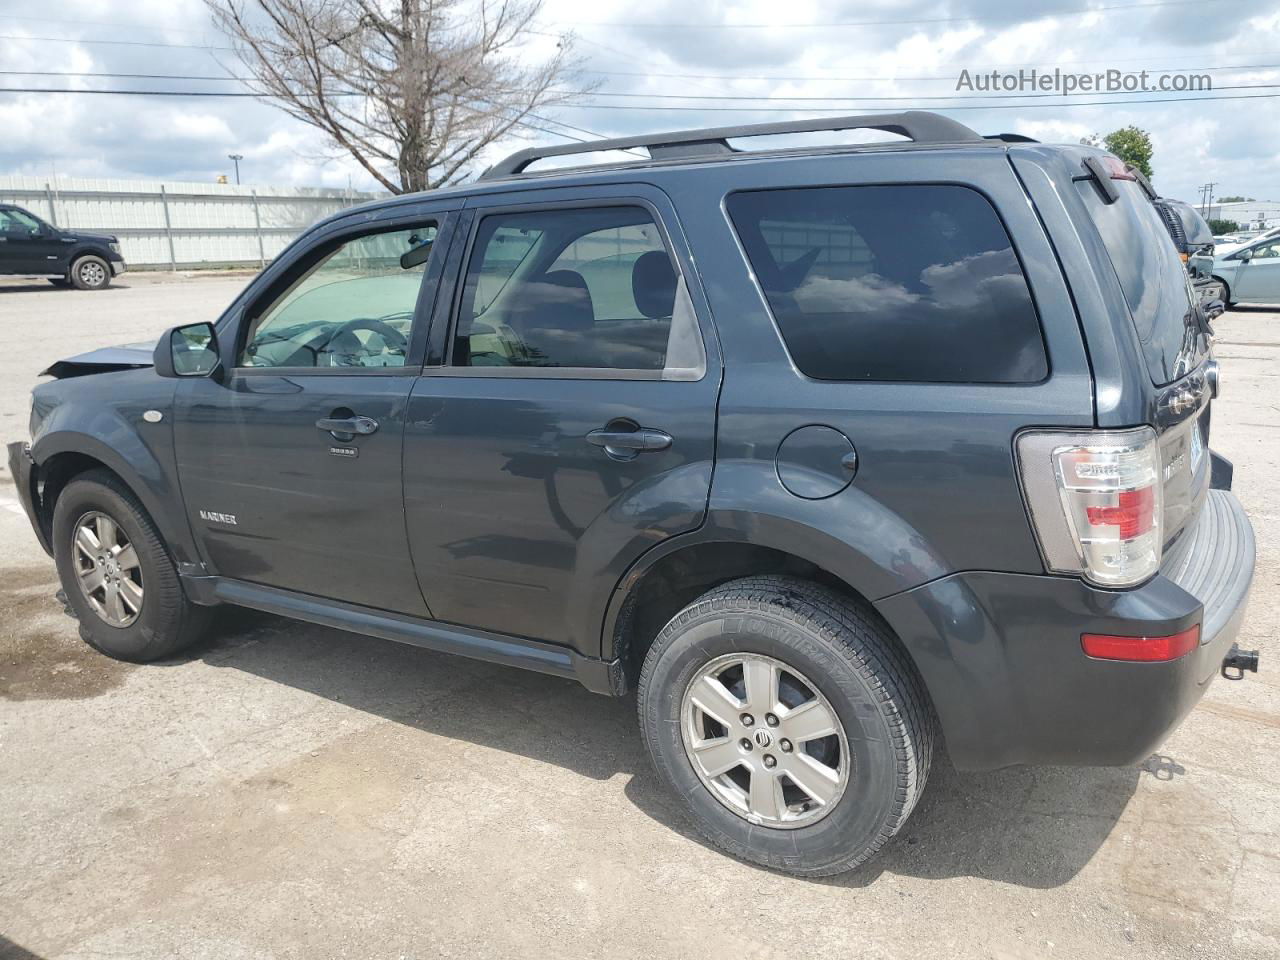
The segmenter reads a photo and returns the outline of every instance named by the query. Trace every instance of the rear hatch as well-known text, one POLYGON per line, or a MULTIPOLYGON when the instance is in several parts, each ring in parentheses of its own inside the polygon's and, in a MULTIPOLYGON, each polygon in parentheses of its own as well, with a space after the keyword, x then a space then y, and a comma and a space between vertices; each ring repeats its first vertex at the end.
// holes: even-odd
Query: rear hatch
POLYGON ((1211 473, 1208 452, 1211 400, 1206 368, 1210 347, 1208 323, 1167 228, 1144 186, 1111 157, 1107 157, 1106 184, 1100 183, 1100 166, 1094 166, 1094 176, 1078 178, 1074 184, 1103 242, 1128 307, 1128 318, 1137 336, 1149 386, 1144 402, 1148 422, 1158 433, 1163 475, 1163 537, 1166 550, 1194 522, 1206 497, 1211 473))

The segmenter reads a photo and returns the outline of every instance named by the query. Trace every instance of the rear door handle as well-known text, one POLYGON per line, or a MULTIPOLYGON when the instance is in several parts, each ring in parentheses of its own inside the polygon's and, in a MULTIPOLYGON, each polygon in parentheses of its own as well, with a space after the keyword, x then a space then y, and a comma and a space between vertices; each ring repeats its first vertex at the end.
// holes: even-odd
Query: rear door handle
POLYGON ((375 433, 379 425, 375 419, 364 416, 354 416, 347 418, 322 418, 316 421, 316 427, 321 430, 329 432, 335 439, 342 441, 349 441, 357 435, 369 435, 375 433))
POLYGON ((633 460, 639 453, 665 450, 671 446, 673 438, 664 431, 646 428, 640 428, 633 430, 596 429, 586 434, 586 441, 596 446, 602 447, 611 458, 618 460, 633 460))

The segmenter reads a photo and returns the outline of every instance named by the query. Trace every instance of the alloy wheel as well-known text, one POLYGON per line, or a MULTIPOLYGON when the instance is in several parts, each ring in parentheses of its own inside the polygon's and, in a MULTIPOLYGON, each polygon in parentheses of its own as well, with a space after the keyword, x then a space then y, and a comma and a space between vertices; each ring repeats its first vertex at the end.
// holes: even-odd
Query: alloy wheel
POLYGON ((748 822, 788 830, 813 824, 831 812, 847 788, 852 760, 844 728, 829 701, 801 672, 773 657, 735 652, 718 658, 705 665, 691 680, 682 699, 681 730, 686 753, 697 776, 719 802, 748 822))
POLYGON ((76 524, 74 538, 75 569, 82 594, 99 617, 113 627, 124 628, 132 624, 141 612, 144 596, 142 572, 135 548, 119 525, 104 513, 95 511, 84 514, 76 524))
POLYGON ((81 281, 88 286, 95 287, 102 285, 106 277, 105 271, 101 264, 95 261, 89 260, 79 266, 78 270, 81 281))

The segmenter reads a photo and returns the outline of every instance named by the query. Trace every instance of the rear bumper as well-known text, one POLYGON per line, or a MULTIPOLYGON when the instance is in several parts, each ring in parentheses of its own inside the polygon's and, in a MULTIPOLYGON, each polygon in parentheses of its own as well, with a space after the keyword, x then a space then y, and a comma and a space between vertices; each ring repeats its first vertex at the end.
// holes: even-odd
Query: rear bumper
POLYGON ((1195 527, 1184 534, 1165 559, 1160 574, 1141 587, 1124 591, 1098 590, 1075 578, 980 572, 957 574, 879 602, 877 606, 907 645, 932 695, 954 765, 961 769, 988 769, 1020 763, 1123 765, 1138 762, 1153 752, 1194 706, 1220 668, 1243 622, 1254 566, 1253 528, 1233 493, 1211 489, 1195 527), (1180 659, 1156 663, 1133 663, 1092 659, 1082 652, 1080 636, 1086 632, 1135 636, 1172 634, 1201 623, 1201 646, 1180 659))
POLYGON ((13 478, 19 499, 41 545, 46 553, 52 554, 48 533, 40 521, 36 506, 38 502, 38 468, 30 457, 29 444, 22 442, 12 442, 7 445, 9 470, 13 478))

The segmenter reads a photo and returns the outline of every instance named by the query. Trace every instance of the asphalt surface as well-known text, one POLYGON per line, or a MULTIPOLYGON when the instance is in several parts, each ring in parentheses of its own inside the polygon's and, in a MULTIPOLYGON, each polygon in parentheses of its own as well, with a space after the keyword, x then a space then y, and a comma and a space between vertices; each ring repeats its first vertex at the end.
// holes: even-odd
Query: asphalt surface
MULTIPOLYGON (((1219 681, 1157 756, 1132 769, 1018 769, 962 776, 940 762, 909 825, 869 869, 830 881, 797 880, 738 863, 701 844, 651 773, 635 729, 634 702, 594 696, 568 682, 249 613, 226 613, 213 640, 174 662, 140 668, 107 660, 83 646, 55 597, 56 575, 16 505, 11 478, 0 472, 0 958, 527 957, 925 958, 1280 957, 1280 645, 1274 640, 1280 597, 1280 313, 1246 308, 1217 322, 1224 389, 1213 415, 1213 447, 1236 463, 1236 490, 1256 526, 1260 560, 1241 645, 1262 648, 1264 672, 1241 683, 1219 681)), ((214 318, 246 279, 127 275, 117 287, 96 294, 4 281, 0 289, 0 440, 25 436, 28 391, 48 362, 95 347, 151 338, 172 324, 214 318)))

